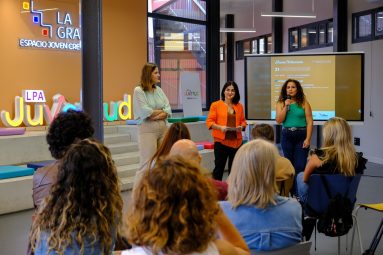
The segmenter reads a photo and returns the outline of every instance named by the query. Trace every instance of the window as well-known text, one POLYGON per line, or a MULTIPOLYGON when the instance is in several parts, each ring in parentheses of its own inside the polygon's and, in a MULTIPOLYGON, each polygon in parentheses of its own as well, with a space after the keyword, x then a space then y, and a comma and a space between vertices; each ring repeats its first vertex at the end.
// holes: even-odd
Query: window
POLYGON ((239 41, 236 42, 236 60, 240 60, 244 58, 245 54, 259 54, 272 53, 272 37, 269 33, 269 35, 265 35, 257 37, 247 39, 239 41))
POLYGON ((252 40, 252 49, 251 53, 253 54, 257 54, 258 52, 258 40, 254 39, 256 40, 252 40))
POLYGON ((333 34, 332 19, 316 22, 304 25, 297 27, 289 28, 289 51, 296 51, 331 46, 333 43, 333 34))
MULTIPOLYGON (((159 67, 161 75, 161 87, 169 99, 172 110, 181 110, 183 107, 179 96, 180 90, 180 81, 181 73, 185 71, 190 71, 198 74, 201 90, 201 95, 202 107, 206 109, 206 2, 199 0, 192 1, 184 0, 160 1, 152 0, 148 0, 148 41, 149 61, 157 63, 159 67)), ((220 52, 220 59, 225 58, 224 46, 220 52)))
POLYGON ((298 43, 298 29, 293 29, 289 31, 289 47, 290 51, 297 50, 299 48, 298 43))
POLYGON ((354 43, 375 40, 383 38, 383 9, 381 6, 380 8, 368 10, 361 12, 352 14, 352 43, 354 43))
POLYGON ((318 29, 319 31, 318 40, 319 38, 319 44, 325 44, 326 42, 326 35, 325 37, 326 29, 326 24, 320 24, 318 29))
POLYGON ((225 45, 220 45, 220 62, 225 62, 225 45))
POLYGON ((375 32, 375 36, 382 36, 383 34, 383 9, 382 11, 378 11, 376 14, 375 24, 376 24, 375 32))
POLYGON ((270 35, 271 36, 267 36, 267 52, 268 54, 272 53, 272 36, 270 35))

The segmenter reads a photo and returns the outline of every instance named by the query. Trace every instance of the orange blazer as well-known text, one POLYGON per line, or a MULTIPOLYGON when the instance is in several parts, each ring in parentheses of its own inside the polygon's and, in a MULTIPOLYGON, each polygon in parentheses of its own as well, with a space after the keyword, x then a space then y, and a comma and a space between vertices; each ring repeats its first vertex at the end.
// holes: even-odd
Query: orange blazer
MULTIPOLYGON (((212 103, 206 122, 208 129, 211 129, 213 124, 222 125, 226 126, 227 122, 228 106, 221 100, 212 103)), ((241 126, 245 129, 247 124, 244 115, 243 105, 240 103, 236 104, 232 104, 236 114, 236 126, 241 126)), ((219 130, 213 129, 212 134, 213 137, 223 140, 225 139, 225 133, 219 130)), ((242 141, 242 132, 237 132, 237 140, 242 141)))

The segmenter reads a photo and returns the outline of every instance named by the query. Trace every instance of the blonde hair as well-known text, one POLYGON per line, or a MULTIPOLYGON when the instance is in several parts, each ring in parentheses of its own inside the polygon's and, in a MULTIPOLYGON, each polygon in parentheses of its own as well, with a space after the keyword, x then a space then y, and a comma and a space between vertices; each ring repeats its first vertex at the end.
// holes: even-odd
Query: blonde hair
POLYGON ((152 63, 147 63, 143 66, 141 74, 141 80, 140 84, 142 89, 145 91, 149 90, 151 88, 149 87, 155 88, 155 84, 152 83, 152 79, 151 79, 153 71, 158 67, 156 64, 152 63))
POLYGON ((241 205, 254 205, 259 208, 265 208, 271 204, 275 204, 276 183, 275 174, 275 166, 278 153, 276 147, 271 143, 262 139, 255 139, 242 146, 236 153, 232 166, 232 170, 228 178, 228 199, 231 204, 235 208, 241 205))
POLYGON ((72 144, 63 158, 58 170, 57 182, 51 187, 51 194, 45 199, 45 206, 41 206, 36 218, 33 223, 30 236, 32 247, 35 250, 41 241, 41 236, 42 232, 46 232, 48 236, 47 241, 48 252, 53 251, 59 254, 64 254, 67 247, 74 243, 78 244, 80 248, 80 254, 84 254, 85 248, 88 240, 90 245, 97 243, 100 245, 102 254, 108 254, 114 245, 113 234, 117 230, 122 217, 122 207, 123 203, 121 198, 116 168, 112 159, 109 149, 100 143, 86 139, 76 144, 72 144))
POLYGON ((208 244, 215 239, 216 227, 216 222, 215 217, 219 211, 219 207, 215 193, 210 183, 200 172, 200 168, 197 164, 193 164, 178 156, 172 156, 164 159, 157 163, 155 167, 145 172, 142 180, 133 192, 133 197, 132 204, 127 215, 126 227, 128 240, 131 244, 148 247, 154 255, 162 252, 165 254, 188 254, 192 252, 201 252, 207 249, 208 244))
POLYGON ((324 155, 320 159, 325 162, 331 161, 335 161, 337 166, 338 171, 342 174, 347 176, 351 176, 355 175, 355 169, 358 163, 357 156, 355 149, 352 143, 351 129, 347 122, 343 118, 335 117, 330 119, 324 124, 323 129, 324 147, 322 148, 324 155))

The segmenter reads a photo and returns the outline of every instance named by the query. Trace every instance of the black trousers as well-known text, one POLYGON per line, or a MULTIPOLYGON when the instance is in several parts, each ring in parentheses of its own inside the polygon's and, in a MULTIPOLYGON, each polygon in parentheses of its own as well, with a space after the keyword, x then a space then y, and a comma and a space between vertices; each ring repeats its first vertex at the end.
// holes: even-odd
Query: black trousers
POLYGON ((232 164, 234 157, 236 153, 239 148, 235 148, 229 147, 224 145, 219 142, 215 142, 214 145, 215 167, 212 174, 214 179, 217 180, 222 180, 223 175, 227 160, 229 158, 228 166, 229 168, 228 170, 230 175, 230 173, 232 164))

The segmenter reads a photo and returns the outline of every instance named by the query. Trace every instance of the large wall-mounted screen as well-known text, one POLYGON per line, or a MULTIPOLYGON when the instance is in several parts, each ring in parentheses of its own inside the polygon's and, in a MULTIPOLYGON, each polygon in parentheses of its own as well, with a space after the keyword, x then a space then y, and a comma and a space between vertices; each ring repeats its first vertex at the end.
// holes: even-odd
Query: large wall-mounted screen
POLYGON ((303 90, 312 108, 314 120, 321 121, 336 116, 344 118, 349 121, 364 121, 363 87, 364 71, 364 53, 344 53, 334 54, 324 54, 292 55, 288 54, 284 55, 281 54, 248 56, 245 59, 245 86, 246 108, 246 118, 250 120, 275 120, 276 112, 276 105, 283 83, 288 79, 296 79, 302 84, 303 90))

